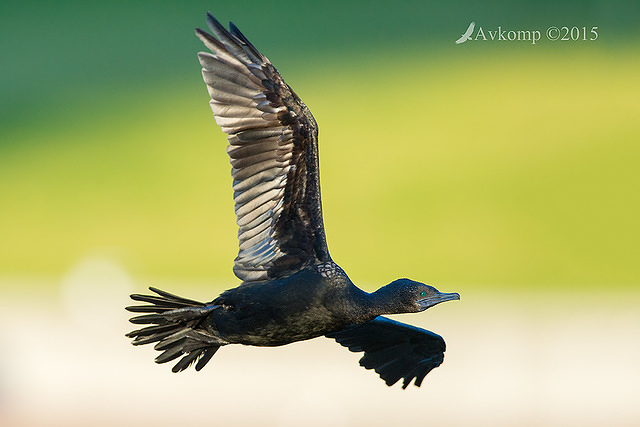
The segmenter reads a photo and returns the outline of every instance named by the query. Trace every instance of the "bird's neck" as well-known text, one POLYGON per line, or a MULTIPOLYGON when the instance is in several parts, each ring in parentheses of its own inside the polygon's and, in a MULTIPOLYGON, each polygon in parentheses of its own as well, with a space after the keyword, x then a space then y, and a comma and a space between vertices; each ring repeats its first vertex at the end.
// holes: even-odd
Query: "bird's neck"
POLYGON ((372 293, 368 293, 354 286, 350 289, 349 302, 349 310, 353 319, 353 323, 361 323, 366 322, 380 315, 397 314, 405 312, 394 303, 390 290, 384 290, 384 287, 372 293))
POLYGON ((385 286, 372 293, 367 294, 367 298, 370 312, 376 316, 394 314, 400 314, 406 312, 406 309, 399 304, 392 289, 385 286))

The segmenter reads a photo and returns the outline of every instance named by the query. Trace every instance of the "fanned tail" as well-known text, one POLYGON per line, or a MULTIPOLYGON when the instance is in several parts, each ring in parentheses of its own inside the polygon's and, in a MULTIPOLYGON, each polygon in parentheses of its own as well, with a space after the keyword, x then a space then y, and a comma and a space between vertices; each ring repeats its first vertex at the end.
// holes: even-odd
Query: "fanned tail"
POLYGON ((219 305, 208 304, 180 297, 158 289, 151 287, 149 289, 158 295, 150 295, 132 294, 131 299, 151 304, 125 307, 128 311, 136 313, 148 313, 130 318, 130 323, 150 325, 126 334, 128 338, 133 338, 132 345, 142 345, 156 342, 154 349, 163 352, 155 359, 156 363, 165 363, 183 356, 172 369, 173 373, 185 370, 194 362, 196 371, 201 370, 213 356, 220 346, 228 343, 201 326, 202 321, 219 305))

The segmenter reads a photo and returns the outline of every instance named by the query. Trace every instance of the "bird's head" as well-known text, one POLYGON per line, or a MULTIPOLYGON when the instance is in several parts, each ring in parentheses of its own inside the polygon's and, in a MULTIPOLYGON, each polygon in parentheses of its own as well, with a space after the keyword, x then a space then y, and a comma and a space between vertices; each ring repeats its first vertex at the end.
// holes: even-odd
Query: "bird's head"
POLYGON ((373 294, 378 298, 385 301, 385 305, 390 310, 385 314, 394 314, 420 312, 442 302, 461 299, 459 293, 444 293, 429 285, 403 278, 396 280, 381 288, 373 294))

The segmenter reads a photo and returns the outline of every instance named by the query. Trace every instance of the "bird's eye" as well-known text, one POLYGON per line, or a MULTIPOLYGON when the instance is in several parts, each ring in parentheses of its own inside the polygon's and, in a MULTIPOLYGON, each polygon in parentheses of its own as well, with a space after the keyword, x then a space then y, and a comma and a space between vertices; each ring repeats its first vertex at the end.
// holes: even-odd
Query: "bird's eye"
POLYGON ((420 294, 421 297, 425 297, 426 296, 426 292, 425 291, 421 291, 420 294))

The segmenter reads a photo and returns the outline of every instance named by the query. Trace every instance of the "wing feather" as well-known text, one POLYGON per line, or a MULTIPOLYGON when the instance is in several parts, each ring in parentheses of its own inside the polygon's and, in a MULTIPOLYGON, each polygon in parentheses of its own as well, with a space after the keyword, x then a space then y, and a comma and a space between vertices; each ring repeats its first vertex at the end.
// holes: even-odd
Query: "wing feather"
POLYGON ((446 346, 441 336, 429 331, 402 323, 380 316, 371 321, 358 325, 354 325, 337 332, 325 335, 354 352, 364 352, 364 356, 360 360, 360 365, 368 369, 374 369, 386 383, 389 387, 403 378, 402 388, 406 388, 414 379, 414 384, 419 387, 427 374, 443 362, 446 346))
POLYGON ((282 78, 267 58, 255 48, 236 26, 230 23, 228 31, 214 17, 208 14, 207 23, 213 35, 196 28, 196 33, 211 52, 200 52, 198 57, 203 68, 202 73, 211 99, 210 104, 216 122, 228 136, 228 153, 232 167, 232 172, 236 218, 238 226, 239 251, 234 268, 235 275, 246 282, 285 276, 308 264, 329 261, 322 219, 318 171, 317 126, 309 110, 282 78))
MULTIPOLYGON (((239 145, 232 143, 228 146, 227 152, 231 159, 239 159, 248 157, 267 152, 274 152, 282 148, 279 139, 279 138, 272 137, 263 139, 254 143, 239 145)), ((286 147, 284 148, 290 151, 292 147, 286 147)))
POLYGON ((282 168, 274 167, 270 169, 266 169, 262 171, 249 176, 245 179, 241 181, 235 182, 233 186, 235 193, 239 193, 244 191, 262 182, 269 181, 280 178, 282 179, 286 179, 286 173, 282 173, 282 168))

